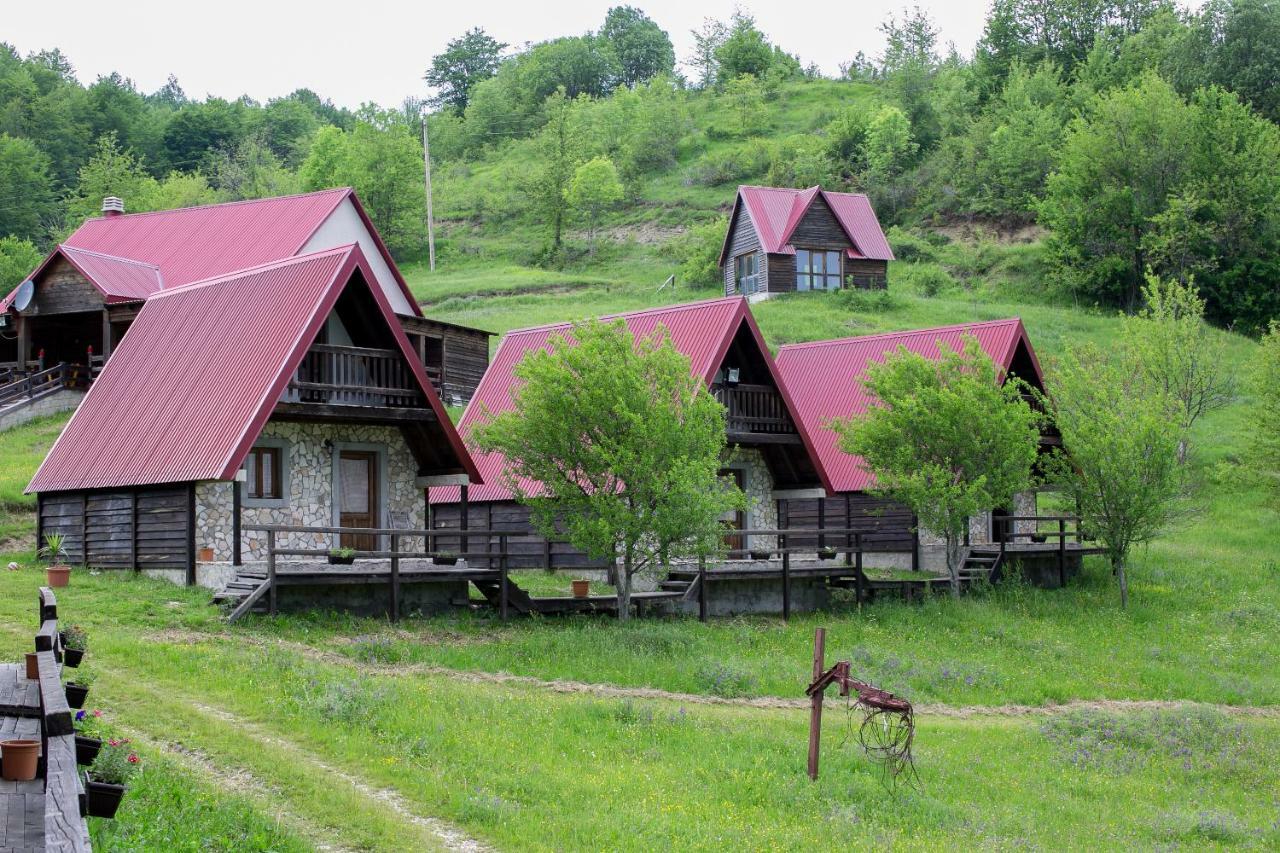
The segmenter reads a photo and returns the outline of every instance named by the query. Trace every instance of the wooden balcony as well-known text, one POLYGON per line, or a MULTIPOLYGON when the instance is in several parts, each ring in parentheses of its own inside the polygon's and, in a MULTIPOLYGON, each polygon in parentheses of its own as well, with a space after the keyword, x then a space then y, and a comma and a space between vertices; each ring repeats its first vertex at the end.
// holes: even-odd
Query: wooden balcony
POLYGON ((785 404, 778 390, 772 386, 748 384, 728 385, 711 385, 711 393, 726 409, 726 430, 731 440, 740 443, 784 443, 799 442, 799 437, 788 415, 785 404))
POLYGON ((382 411, 401 410, 402 415, 409 415, 411 410, 424 410, 425 402, 401 353, 394 350, 314 344, 304 357, 280 401, 280 412, 297 414, 341 407, 349 412, 359 409, 382 411))

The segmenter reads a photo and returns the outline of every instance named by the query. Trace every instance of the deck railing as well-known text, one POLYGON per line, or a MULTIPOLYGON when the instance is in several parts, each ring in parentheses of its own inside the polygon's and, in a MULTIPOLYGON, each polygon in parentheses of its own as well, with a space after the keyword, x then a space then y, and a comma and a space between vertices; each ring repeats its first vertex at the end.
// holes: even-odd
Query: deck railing
POLYGON ((0 406, 26 399, 34 400, 67 387, 77 387, 87 384, 86 370, 82 366, 59 363, 51 367, 31 372, 20 376, 16 374, 11 375, 8 382, 0 385, 0 406))
POLYGON ((766 385, 744 384, 730 385, 716 384, 711 387, 712 394, 726 409, 726 427, 729 432, 752 433, 790 433, 795 431, 787 413, 784 401, 776 388, 766 385))
POLYGON ((422 404, 422 398, 402 354, 395 350, 316 344, 306 353, 283 397, 283 402, 337 405, 391 407, 414 407, 422 404))

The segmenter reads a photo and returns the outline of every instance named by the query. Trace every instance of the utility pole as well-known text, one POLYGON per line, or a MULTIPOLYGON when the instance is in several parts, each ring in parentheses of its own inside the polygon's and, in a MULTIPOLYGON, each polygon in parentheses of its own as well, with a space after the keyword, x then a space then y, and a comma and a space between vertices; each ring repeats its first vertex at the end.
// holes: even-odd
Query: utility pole
POLYGON ((422 129, 424 152, 424 168, 425 184, 427 229, 429 256, 429 270, 434 272, 435 266, 433 207, 428 130, 428 116, 425 108, 421 111, 422 121, 422 129))

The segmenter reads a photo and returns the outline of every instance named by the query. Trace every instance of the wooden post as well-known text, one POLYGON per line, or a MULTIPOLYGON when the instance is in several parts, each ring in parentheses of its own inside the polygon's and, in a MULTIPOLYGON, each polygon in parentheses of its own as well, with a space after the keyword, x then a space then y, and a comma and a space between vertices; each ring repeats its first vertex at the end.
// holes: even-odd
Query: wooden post
POLYGON ((818 540, 818 549, 820 550, 826 547, 826 538, 823 532, 826 526, 825 522, 826 518, 826 498, 818 498, 818 507, 817 526, 819 531, 818 540))
POLYGON ((466 558, 468 551, 469 540, 465 533, 468 529, 469 525, 469 512, 468 485, 465 484, 460 486, 460 529, 462 532, 460 539, 460 552, 464 559, 466 558))
POLYGON ((269 611, 272 616, 277 615, 276 556, 275 530, 268 530, 266 543, 267 551, 267 579, 268 585, 269 611))
POLYGON ((708 618, 707 582, 706 557, 704 555, 699 557, 698 576, 698 596, 699 618, 701 622, 706 622, 708 618))
POLYGON ((911 570, 917 573, 920 569, 920 551, 919 524, 918 515, 913 514, 912 519, 912 547, 911 570))
POLYGON ((188 489, 188 517, 187 521, 188 529, 188 535, 187 586, 195 586, 197 581, 196 570, 196 511, 195 482, 190 482, 188 489))
POLYGON ((499 611, 500 619, 504 621, 508 619, 508 569, 506 547, 506 534, 499 536, 499 546, 500 550, 499 559, 500 582, 499 597, 499 611))
POLYGON ((864 583, 865 579, 863 569, 863 559, 861 533, 859 532, 854 534, 856 552, 855 563, 856 579, 855 578, 857 605, 860 613, 861 610, 864 594, 864 583))
POLYGON ((781 534, 779 538, 781 544, 782 558, 782 616, 785 621, 789 620, 790 612, 790 554, 786 544, 786 534, 781 534))
POLYGON ((242 484, 240 480, 233 480, 233 487, 233 565, 237 567, 242 566, 242 484))
POLYGON ((400 578, 399 533, 391 533, 390 539, 390 619, 393 623, 398 620, 400 609, 400 578))
POLYGON ((132 568, 136 572, 140 571, 139 560, 138 503, 138 490, 134 488, 131 492, 130 559, 132 568))
POLYGON ((104 308, 102 312, 102 352, 104 367, 112 352, 112 335, 110 319, 108 310, 104 308))
MULTIPOLYGON (((824 690, 815 691, 811 699, 811 706, 808 757, 808 774, 810 779, 816 781, 818 776, 821 724, 824 690)), ((815 641, 813 659, 813 683, 819 680, 825 669, 825 628, 818 627, 815 632, 815 641)))
POLYGON ((1065 586, 1065 561, 1066 557, 1065 550, 1065 519, 1060 517, 1058 520, 1059 545, 1058 550, 1058 565, 1060 588, 1065 586))

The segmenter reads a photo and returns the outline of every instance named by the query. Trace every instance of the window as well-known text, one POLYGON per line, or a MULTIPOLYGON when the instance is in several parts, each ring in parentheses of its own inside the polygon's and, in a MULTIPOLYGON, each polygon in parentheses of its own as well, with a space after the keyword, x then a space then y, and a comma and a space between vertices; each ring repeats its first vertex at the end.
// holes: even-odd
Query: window
POLYGON ((760 289, 759 270, 759 253, 751 253, 735 257, 735 284, 737 292, 748 295, 756 293, 760 289))
POLYGON ((252 500, 282 500, 284 495, 283 482, 283 447, 263 447, 251 448, 245 463, 247 475, 245 496, 252 500))
POLYGON ((838 290, 841 285, 841 260, 839 251, 831 251, 804 249, 796 249, 796 287, 797 291, 822 290, 838 290))

